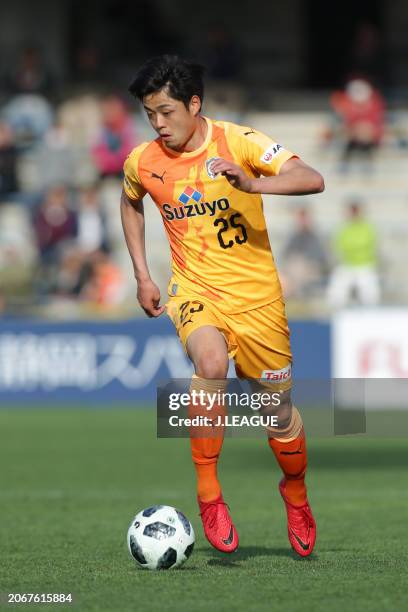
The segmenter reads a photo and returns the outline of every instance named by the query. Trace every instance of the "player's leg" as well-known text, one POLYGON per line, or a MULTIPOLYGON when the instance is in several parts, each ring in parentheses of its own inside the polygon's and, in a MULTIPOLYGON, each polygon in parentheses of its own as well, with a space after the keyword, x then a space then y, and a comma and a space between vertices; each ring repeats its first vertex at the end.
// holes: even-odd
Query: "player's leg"
MULTIPOLYGON (((225 389, 228 366, 228 356, 227 345, 224 337, 216 327, 207 325, 197 329, 190 334, 187 341, 187 351, 194 365, 195 373, 191 382, 190 392, 195 391, 199 394, 202 390, 206 394, 213 394, 222 393, 225 389)), ((190 436, 192 457, 195 466, 197 479, 197 495, 200 500, 206 502, 211 501, 219 497, 222 492, 217 473, 217 464, 223 442, 223 428, 218 428, 213 432, 210 427, 201 427, 197 436, 190 436)), ((216 404, 211 412, 211 418, 219 413, 216 404)))
POLYGON ((313 550, 316 538, 316 526, 308 500, 305 479, 307 467, 307 454, 306 439, 302 419, 297 409, 291 402, 289 390, 281 394, 281 405, 289 405, 291 409, 287 411, 291 419, 278 420, 278 428, 268 428, 268 439, 269 445, 273 452, 284 475, 279 484, 280 493, 285 503, 288 522, 288 537, 293 548, 300 556, 309 556, 313 550))
MULTIPOLYGON (((269 427, 267 432, 269 445, 273 452, 284 475, 286 496, 289 501, 296 505, 301 505, 307 502, 307 493, 305 481, 305 477, 307 466, 307 455, 306 442, 302 419, 300 413, 291 401, 291 391, 288 389, 280 394, 280 403, 277 412, 277 427, 269 427)), ((276 385, 272 385, 271 390, 272 393, 277 391, 276 385)))
POLYGON ((268 427, 268 442, 284 474, 279 488, 285 502, 288 518, 288 535, 292 546, 300 555, 305 556, 311 553, 315 542, 316 528, 307 499, 305 476, 307 468, 307 455, 305 435, 301 416, 291 400, 291 355, 289 333, 283 302, 277 301, 262 308, 239 315, 239 327, 232 328, 239 344, 235 359, 237 374, 243 378, 257 379, 257 386, 274 394, 278 392, 280 396, 279 406, 273 409, 277 419, 277 427, 268 427))
MULTIPOLYGON (((193 406, 191 401, 189 412, 192 417, 201 412, 210 418, 225 414, 225 406, 212 402, 211 411, 207 411, 206 398, 221 397, 227 385, 228 360, 235 348, 233 340, 220 315, 206 302, 170 300, 168 312, 174 323, 183 346, 194 364, 195 373, 191 381, 190 392, 193 399, 193 391, 197 392, 197 396, 204 398, 204 405, 193 406)), ((213 546, 224 552, 232 552, 238 547, 238 536, 223 498, 217 472, 217 465, 223 443, 224 427, 204 426, 190 428, 190 437, 192 456, 197 478, 197 497, 206 537, 213 546)))
MULTIPOLYGON (((224 429, 222 425, 215 428, 208 426, 200 427, 196 435, 190 437, 192 456, 195 467, 197 479, 197 497, 205 534, 210 543, 219 550, 226 552, 233 552, 238 547, 238 535, 223 498, 217 471, 217 466, 224 438, 224 429)), ((189 335, 187 342, 187 351, 195 366, 195 375, 192 380, 190 391, 204 392, 207 397, 221 397, 226 390, 228 366, 228 350, 224 335, 214 326, 205 326, 197 329, 189 335)), ((213 420, 225 414, 225 404, 215 402, 209 413, 213 420)))
POLYGON ((354 282, 353 275, 345 266, 339 266, 334 269, 329 280, 327 291, 327 298, 330 305, 335 308, 341 308, 347 305, 354 282))
POLYGON ((377 271, 374 268, 366 266, 356 270, 356 285, 358 293, 358 297, 361 304, 371 306, 377 305, 380 300, 380 285, 377 271))
MULTIPOLYGON (((307 498, 307 490, 305 482, 305 478, 307 467, 307 450, 302 418, 299 412, 292 402, 290 389, 283 390, 281 385, 261 380, 255 383, 254 387, 257 391, 268 392, 273 395, 279 394, 279 406, 273 406, 269 413, 277 417, 277 427, 267 427, 268 442, 284 475, 286 499, 293 504, 300 505, 306 504, 307 498)), ((282 368, 273 368, 275 373, 284 371, 290 364, 282 368)), ((263 414, 268 413, 264 409, 263 414)), ((286 384, 290 383, 289 379, 286 384)))

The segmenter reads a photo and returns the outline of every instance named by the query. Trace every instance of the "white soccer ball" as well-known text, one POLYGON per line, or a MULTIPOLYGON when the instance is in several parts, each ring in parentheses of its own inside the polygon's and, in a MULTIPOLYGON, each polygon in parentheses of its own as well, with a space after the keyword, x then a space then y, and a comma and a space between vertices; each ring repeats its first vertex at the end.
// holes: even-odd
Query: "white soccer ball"
POLYGON ((164 505, 154 505, 138 513, 134 518, 128 530, 127 537, 128 548, 131 555, 141 568, 153 569, 168 569, 180 566, 187 560, 193 551, 195 536, 192 525, 183 513, 173 507, 164 505))

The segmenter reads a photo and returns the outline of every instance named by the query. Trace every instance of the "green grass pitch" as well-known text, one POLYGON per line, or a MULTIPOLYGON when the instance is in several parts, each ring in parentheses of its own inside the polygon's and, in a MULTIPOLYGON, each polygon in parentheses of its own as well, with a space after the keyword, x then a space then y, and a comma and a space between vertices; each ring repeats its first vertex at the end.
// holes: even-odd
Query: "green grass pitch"
MULTIPOLYGON (((115 611, 204 611, 259 610, 314 611, 407 610, 406 571, 408 564, 406 523, 408 500, 407 442, 401 439, 375 440, 356 436, 309 440, 309 495, 319 529, 316 551, 310 559, 298 559, 288 546, 284 508, 277 490, 279 472, 272 453, 263 439, 226 439, 219 467, 224 493, 240 535, 240 551, 230 556, 216 552, 204 539, 195 499, 194 476, 190 461, 188 440, 156 440, 155 410, 113 408, 109 410, 35 410, 0 410, 0 592, 73 592, 76 610, 115 611), (156 502, 178 506, 193 522, 197 538, 194 553, 182 569, 164 572, 138 570, 127 552, 125 538, 128 524, 137 511, 156 502)), ((17 605, 17 610, 67 609, 67 605, 17 605)))

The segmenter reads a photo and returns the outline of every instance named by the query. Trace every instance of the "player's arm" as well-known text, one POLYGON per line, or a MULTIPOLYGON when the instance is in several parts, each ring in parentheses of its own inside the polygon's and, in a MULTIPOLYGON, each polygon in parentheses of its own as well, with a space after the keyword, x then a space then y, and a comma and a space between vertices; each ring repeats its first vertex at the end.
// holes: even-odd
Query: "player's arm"
POLYGON ((134 270, 134 274, 137 282, 137 298, 142 308, 149 317, 157 317, 163 313, 165 306, 159 306, 160 300, 160 291, 156 284, 151 279, 146 259, 145 242, 145 229, 143 201, 130 199, 123 189, 120 204, 122 224, 126 242, 132 261, 134 270))
POLYGON ((296 157, 293 157, 283 163, 276 176, 266 176, 257 178, 253 178, 247 175, 242 167, 232 162, 220 158, 213 162, 211 169, 215 174, 219 173, 225 176, 230 183, 236 188, 248 193, 256 193, 282 195, 304 195, 323 192, 325 187, 323 177, 315 170, 296 157))

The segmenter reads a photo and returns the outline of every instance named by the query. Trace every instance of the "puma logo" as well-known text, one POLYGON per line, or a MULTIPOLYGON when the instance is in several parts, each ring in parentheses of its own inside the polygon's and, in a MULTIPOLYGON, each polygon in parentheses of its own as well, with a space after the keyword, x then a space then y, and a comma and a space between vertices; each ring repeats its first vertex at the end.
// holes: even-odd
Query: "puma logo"
POLYGON ((162 175, 158 175, 157 173, 153 172, 151 174, 151 178, 155 178, 159 180, 164 184, 164 178, 163 178, 166 173, 166 171, 164 171, 162 175))
POLYGON ((287 455, 302 454, 301 445, 302 444, 300 444, 298 449, 294 451, 280 451, 280 454, 283 455, 287 455))

